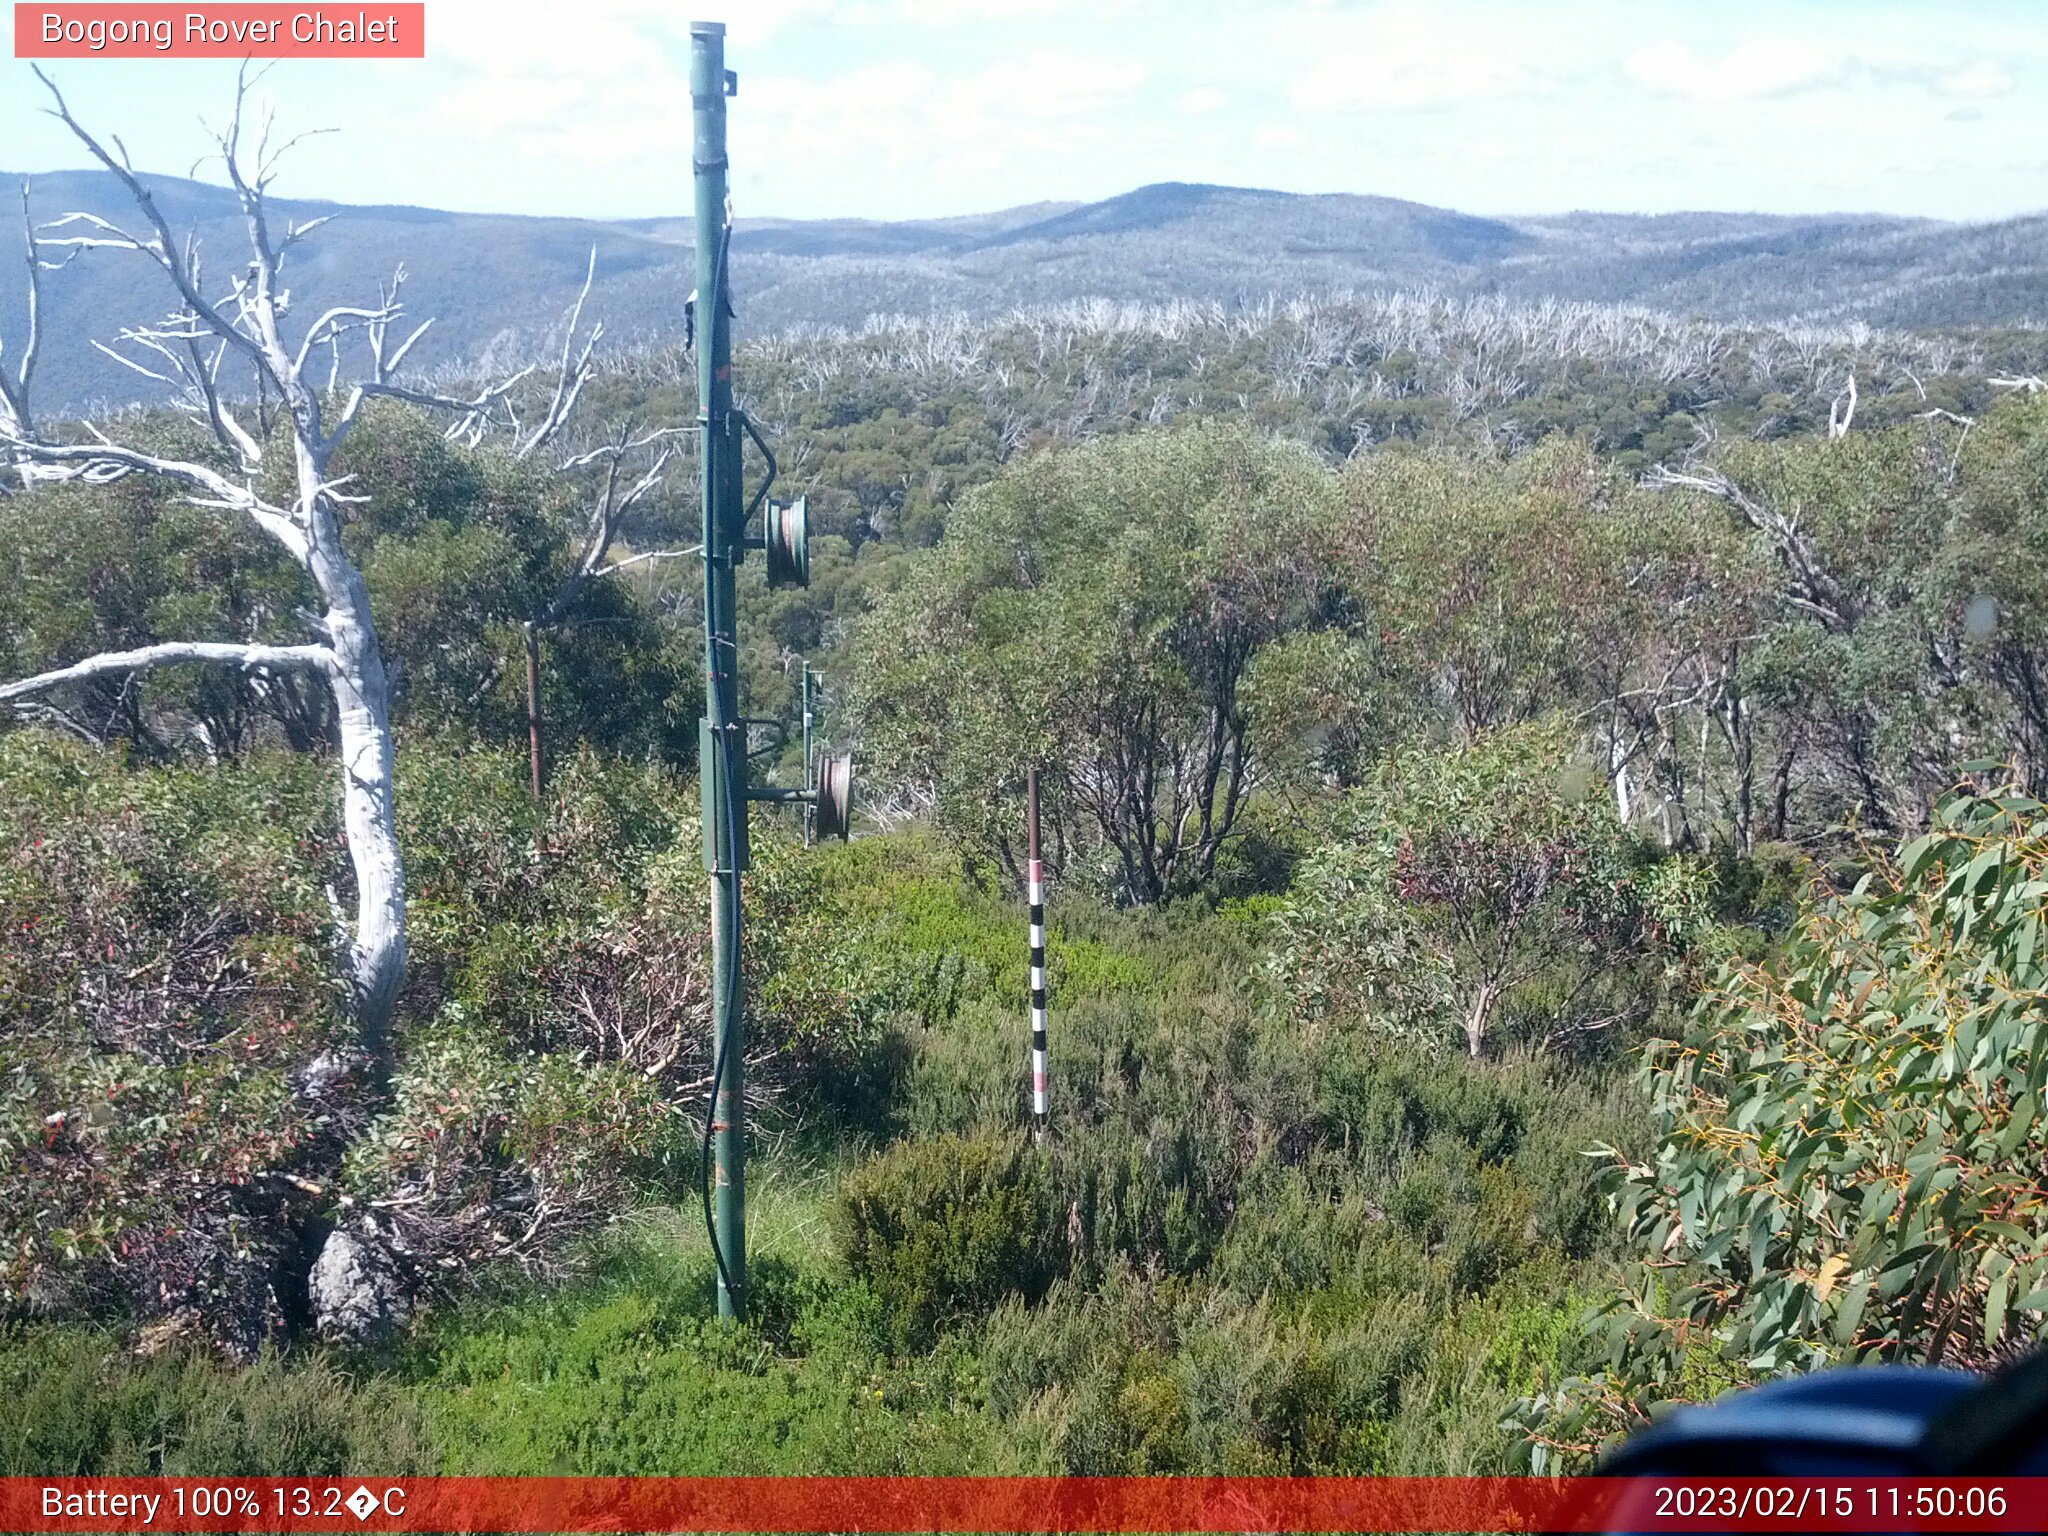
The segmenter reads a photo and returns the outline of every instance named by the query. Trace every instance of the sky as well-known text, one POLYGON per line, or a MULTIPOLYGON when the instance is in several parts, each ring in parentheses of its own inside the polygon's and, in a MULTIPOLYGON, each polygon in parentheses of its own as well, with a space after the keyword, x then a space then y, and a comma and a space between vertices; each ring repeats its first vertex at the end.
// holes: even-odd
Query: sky
MULTIPOLYGON (((734 205, 738 216, 928 218, 1047 200, 1092 200, 1164 180, 1395 196, 1487 215, 1602 210, 1867 211, 1977 220, 2048 209, 2048 0, 750 0, 575 0, 427 0, 427 57, 417 61, 285 61, 262 82, 283 130, 335 129, 297 147, 275 185, 279 195, 598 218, 680 214, 689 201, 688 19, 724 19, 740 89, 729 118, 734 205)), ((49 66, 87 125, 122 136, 138 168, 189 175, 231 98, 232 63, 179 59, 60 61, 49 66)), ((12 50, 12 6, 0 7, 0 170, 37 172, 87 163, 61 126, 40 114, 41 88, 12 50)))

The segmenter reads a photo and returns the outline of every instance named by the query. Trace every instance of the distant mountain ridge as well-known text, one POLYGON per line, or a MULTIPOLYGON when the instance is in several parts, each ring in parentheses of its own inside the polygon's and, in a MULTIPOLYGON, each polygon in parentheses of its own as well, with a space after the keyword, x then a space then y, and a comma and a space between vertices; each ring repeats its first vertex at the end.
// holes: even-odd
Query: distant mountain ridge
MULTIPOLYGON (((1161 182, 1092 203, 1045 203, 953 218, 908 221, 740 219, 734 234, 735 285, 748 331, 859 323, 872 314, 993 313, 1085 297, 1237 303, 1316 290, 1428 287, 1446 291, 1629 304, 1724 320, 1863 322, 1904 327, 2048 323, 2048 214, 1972 226, 1876 215, 1607 214, 1490 218, 1384 197, 1161 182)), ((278 217, 338 216, 312 238, 290 273, 300 309, 367 296, 403 262, 411 311, 437 321, 416 355, 424 366, 504 359, 530 349, 573 297, 593 244, 599 256, 592 311, 628 342, 660 343, 678 330, 681 296, 691 285, 690 222, 682 216, 616 221, 461 213, 398 205, 348 205, 278 199, 278 217)), ((150 387, 85 344, 162 313, 169 297, 156 270, 141 257, 95 250, 45 281, 47 353, 40 394, 47 409, 147 398, 150 387)), ((172 228, 197 233, 217 272, 239 264, 240 215, 229 189, 177 178, 145 178, 172 228)), ((58 172, 30 178, 31 210, 40 221, 77 210, 133 224, 119 185, 105 172, 58 172)), ((0 262, 0 336, 14 344, 22 331, 24 278, 18 261, 0 262)))

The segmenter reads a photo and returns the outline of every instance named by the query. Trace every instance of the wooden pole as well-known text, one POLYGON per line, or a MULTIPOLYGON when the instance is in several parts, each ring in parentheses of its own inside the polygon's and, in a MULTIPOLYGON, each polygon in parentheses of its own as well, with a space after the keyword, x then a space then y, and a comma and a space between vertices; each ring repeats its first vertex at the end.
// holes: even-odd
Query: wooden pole
POLYGON ((537 629, 533 622, 527 621, 524 626, 526 662, 526 681, 530 750, 530 784, 532 796, 537 800, 543 796, 543 747, 541 714, 539 694, 539 641, 537 629))

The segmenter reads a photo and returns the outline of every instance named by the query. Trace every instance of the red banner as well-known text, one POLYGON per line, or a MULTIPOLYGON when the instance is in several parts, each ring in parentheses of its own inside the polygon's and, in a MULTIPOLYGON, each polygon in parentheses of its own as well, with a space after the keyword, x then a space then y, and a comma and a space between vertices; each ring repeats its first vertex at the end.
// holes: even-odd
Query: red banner
POLYGON ((425 40, 424 3, 385 3, 375 0, 370 5, 299 5, 264 3, 138 4, 78 3, 14 4, 15 57, 23 58, 170 58, 174 57, 423 58, 425 40))
POLYGON ((347 1478, 0 1479, 0 1529, 19 1532, 309 1532, 1079 1532, 1813 1531, 2036 1531, 2048 1529, 2048 1478, 1974 1479, 1852 1478, 1809 1479, 1223 1478, 347 1478))

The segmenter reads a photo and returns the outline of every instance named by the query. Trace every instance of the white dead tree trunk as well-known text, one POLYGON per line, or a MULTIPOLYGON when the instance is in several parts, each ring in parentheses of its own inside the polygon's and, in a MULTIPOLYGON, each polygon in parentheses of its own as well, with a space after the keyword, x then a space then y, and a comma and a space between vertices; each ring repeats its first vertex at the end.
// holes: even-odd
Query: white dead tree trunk
MULTIPOLYGON (((10 363, 5 354, 4 341, 0 341, 0 434, 22 435, 31 419, 30 394, 41 343, 40 281, 43 270, 63 265, 44 260, 29 209, 29 182, 24 178, 20 190, 27 276, 26 297, 26 324, 20 355, 10 363)), ((33 483, 26 464, 17 467, 24 487, 33 483)))
POLYGON ((1829 439, 1836 440, 1846 436, 1851 426, 1858 403, 1857 383, 1853 369, 1848 373, 1845 387, 1830 404, 1829 439))
MULTIPOLYGON (((129 195, 143 223, 133 231, 90 213, 72 213, 28 234, 30 324, 25 349, 0 395, 0 453, 25 484, 110 481, 132 474, 155 475, 184 487, 189 502, 245 516, 288 553, 310 577, 321 602, 304 645, 167 644, 102 655, 0 687, 0 704, 24 700, 83 678, 200 662, 274 675, 291 670, 319 675, 331 691, 337 714, 345 834, 355 877, 355 909, 347 937, 345 966, 361 1048, 378 1070, 388 1060, 390 1021, 408 965, 405 878, 396 832, 390 680, 363 579, 341 544, 342 510, 357 501, 329 471, 334 455, 370 397, 387 396, 455 412, 450 436, 480 437, 524 373, 464 400, 407 388, 395 378, 427 323, 393 344, 403 269, 373 305, 331 307, 312 321, 294 344, 286 338, 285 258, 324 218, 274 228, 266 196, 286 144, 272 150, 267 121, 251 147, 245 140, 246 76, 238 82, 233 117, 216 141, 247 230, 248 261, 210 298, 196 243, 177 239, 116 139, 113 153, 76 120, 55 84, 38 70, 58 117, 129 195), (59 264, 43 253, 63 251, 66 259, 94 249, 139 254, 159 267, 177 297, 166 319, 123 329, 99 350, 132 370, 174 389, 180 405, 209 427, 233 467, 167 457, 116 442, 90 423, 63 442, 40 430, 28 406, 39 341, 36 277, 59 264), (290 492, 273 500, 262 489, 270 458, 267 402, 280 407, 290 426, 290 492), (354 336, 366 346, 369 365, 335 413, 344 340, 354 336), (255 403, 236 398, 222 380, 251 381, 255 403), (325 388, 309 381, 325 355, 325 388)), ((593 335, 579 358, 565 345, 563 375, 541 424, 528 430, 512 418, 521 449, 529 452, 558 432, 587 376, 593 335)))

